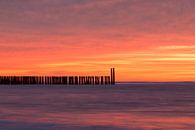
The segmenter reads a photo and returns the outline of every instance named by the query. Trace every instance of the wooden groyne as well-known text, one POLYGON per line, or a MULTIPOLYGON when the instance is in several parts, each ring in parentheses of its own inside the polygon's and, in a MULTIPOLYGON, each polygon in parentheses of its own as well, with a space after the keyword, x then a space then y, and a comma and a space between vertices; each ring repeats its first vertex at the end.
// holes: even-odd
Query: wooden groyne
POLYGON ((113 68, 111 68, 111 74, 108 76, 0 76, 0 85, 114 85, 115 83, 115 69, 113 68))

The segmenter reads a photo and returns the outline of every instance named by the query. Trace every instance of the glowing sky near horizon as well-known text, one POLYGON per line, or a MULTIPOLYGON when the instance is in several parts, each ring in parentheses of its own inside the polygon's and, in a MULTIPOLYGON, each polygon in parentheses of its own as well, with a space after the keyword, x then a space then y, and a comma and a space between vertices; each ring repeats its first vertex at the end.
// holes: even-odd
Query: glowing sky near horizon
POLYGON ((117 81, 195 81, 195 0, 0 0, 0 75, 79 75, 88 75, 93 74, 97 75, 108 74, 111 67, 115 67, 117 72, 117 81))

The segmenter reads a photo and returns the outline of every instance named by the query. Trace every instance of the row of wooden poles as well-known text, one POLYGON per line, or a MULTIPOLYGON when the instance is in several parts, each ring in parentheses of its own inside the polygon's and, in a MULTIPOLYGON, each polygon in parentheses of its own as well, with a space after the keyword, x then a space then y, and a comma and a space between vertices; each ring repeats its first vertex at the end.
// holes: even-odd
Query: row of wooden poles
POLYGON ((45 85, 104 85, 115 84, 115 73, 114 68, 111 68, 111 76, 0 76, 0 84, 9 85, 32 85, 36 84, 45 85))

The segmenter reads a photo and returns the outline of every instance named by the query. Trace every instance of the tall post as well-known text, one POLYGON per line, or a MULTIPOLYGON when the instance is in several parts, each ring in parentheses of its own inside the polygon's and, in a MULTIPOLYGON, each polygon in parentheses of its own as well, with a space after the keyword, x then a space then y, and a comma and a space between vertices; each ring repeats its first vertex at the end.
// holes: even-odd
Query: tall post
POLYGON ((110 69, 111 75, 111 84, 113 84, 113 70, 112 72, 113 68, 110 69))
POLYGON ((111 79, 111 84, 115 83, 114 82, 113 75, 113 68, 111 68, 111 77, 110 75, 111 79))
POLYGON ((113 73, 112 71, 113 75, 113 86, 115 83, 115 68, 113 68, 113 73))
POLYGON ((114 86, 115 82, 115 68, 111 68, 111 84, 113 84, 114 86))

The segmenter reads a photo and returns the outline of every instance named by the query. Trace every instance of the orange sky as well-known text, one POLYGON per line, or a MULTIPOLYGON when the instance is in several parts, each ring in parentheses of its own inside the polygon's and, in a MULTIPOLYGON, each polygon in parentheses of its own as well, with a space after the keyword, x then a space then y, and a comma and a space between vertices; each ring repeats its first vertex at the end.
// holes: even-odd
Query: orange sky
POLYGON ((0 75, 91 75, 100 75, 109 74, 110 67, 116 67, 117 81, 195 81, 195 4, 195 0, 165 0, 161 1, 153 0, 93 0, 95 1, 87 0, 60 0, 56 1, 50 0, 27 0, 14 1, 0 0, 0 75))

